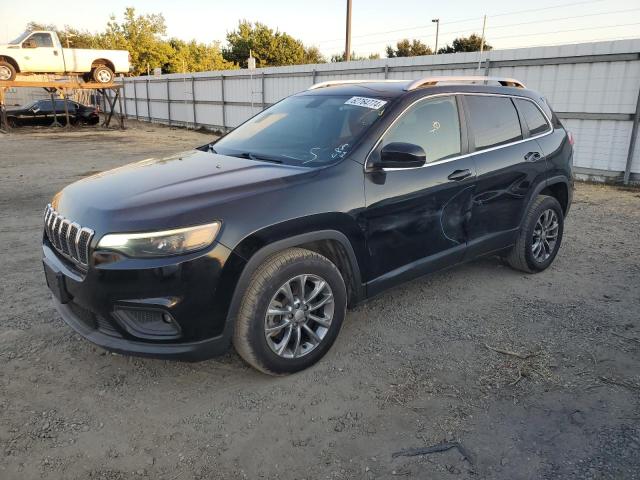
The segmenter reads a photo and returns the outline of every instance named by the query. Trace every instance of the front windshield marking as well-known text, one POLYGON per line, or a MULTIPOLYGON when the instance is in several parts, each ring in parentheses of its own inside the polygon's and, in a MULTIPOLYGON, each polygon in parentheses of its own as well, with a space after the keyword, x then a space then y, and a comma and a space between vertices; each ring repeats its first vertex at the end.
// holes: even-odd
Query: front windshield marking
POLYGON ((346 157, 365 133, 384 113, 387 100, 372 98, 366 102, 352 100, 359 97, 336 95, 298 95, 284 100, 257 115, 216 142, 214 149, 217 153, 245 158, 280 160, 285 164, 303 166, 318 166, 335 162, 346 157))

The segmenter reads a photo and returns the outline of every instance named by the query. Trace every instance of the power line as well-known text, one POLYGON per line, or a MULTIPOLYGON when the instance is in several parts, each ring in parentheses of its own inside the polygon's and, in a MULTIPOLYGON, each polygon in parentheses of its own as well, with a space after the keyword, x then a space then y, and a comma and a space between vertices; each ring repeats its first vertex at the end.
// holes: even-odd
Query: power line
MULTIPOLYGON (((640 11, 640 9, 629 9, 619 11, 591 14, 587 14, 579 16, 570 17, 566 17, 528 22, 523 22, 514 24, 502 25, 494 28, 502 28, 526 25, 539 24, 546 24, 552 21, 558 21, 568 19, 620 13, 627 13, 633 11, 640 11)), ((576 29, 567 29, 551 32, 536 32, 528 34, 519 33, 515 35, 493 37, 489 37, 491 41, 503 38, 511 38, 515 37, 536 35, 543 34, 549 34, 565 32, 569 32, 592 29, 613 28, 621 26, 630 26, 636 24, 628 24, 624 25, 600 26, 593 26, 576 29)), ((378 40, 364 43, 356 43, 353 47, 360 47, 382 43, 386 43, 393 40, 378 40)), ((441 35, 452 35, 462 33, 474 33, 476 29, 472 30, 466 29, 468 30, 451 31, 447 32, 441 32, 441 35)), ((419 36, 415 39, 424 39, 428 36, 419 36)))
MULTIPOLYGON (((606 0, 587 0, 583 1, 557 5, 540 8, 506 12, 495 14, 486 15, 490 18, 505 16, 542 11, 580 5, 598 3, 605 1, 606 0)), ((400 29, 378 32, 374 32, 365 34, 355 35, 351 38, 361 38, 365 37, 399 32, 424 28, 431 28, 433 25, 420 25, 422 26, 406 27, 400 29)), ((446 22, 446 25, 469 22, 482 19, 484 17, 472 17, 474 18, 460 19, 446 22)), ((319 44, 339 41, 342 42, 344 38, 337 38, 339 39, 321 40, 315 43, 319 44)))
POLYGON ((594 27, 594 26, 566 30, 560 30, 548 32, 536 32, 528 34, 521 34, 502 36, 496 37, 492 37, 492 41, 505 38, 509 38, 529 36, 538 35, 546 35, 560 33, 581 31, 588 30, 593 30, 607 28, 615 28, 640 25, 640 22, 636 22, 634 23, 622 24, 614 25, 598 26, 594 27))

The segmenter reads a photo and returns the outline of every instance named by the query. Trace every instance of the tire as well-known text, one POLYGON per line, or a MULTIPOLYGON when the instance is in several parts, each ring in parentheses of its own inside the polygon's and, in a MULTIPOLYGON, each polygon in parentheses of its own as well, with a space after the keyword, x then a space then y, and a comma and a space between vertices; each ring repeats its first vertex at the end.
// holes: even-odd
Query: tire
POLYGON ((347 299, 345 283, 337 267, 325 257, 315 252, 300 248, 292 248, 269 256, 253 274, 243 298, 235 324, 233 344, 239 355, 254 368, 271 375, 285 375, 308 368, 325 355, 337 337, 346 313, 347 299), (305 301, 292 304, 288 299, 292 297, 299 300, 300 286, 304 282, 305 301), (285 315, 268 315, 268 311, 292 312, 285 315), (291 290, 289 295, 284 287, 288 284, 291 290), (312 317, 322 320, 322 325, 314 321, 312 317), (309 330, 314 331, 315 339, 310 335, 309 330), (268 334, 268 327, 273 331, 268 334), (323 302, 322 306, 313 308, 323 302))
POLYGON ((15 117, 7 117, 7 126, 10 128, 15 128, 19 126, 19 124, 15 117))
POLYGON ((0 60, 0 81, 11 81, 15 80, 16 76, 16 70, 14 66, 10 63, 4 60, 0 60))
POLYGON ((92 70, 91 75, 95 82, 104 84, 108 84, 113 82, 115 77, 114 73, 108 66, 104 65, 98 65, 92 70))
POLYGON ((526 214, 515 244, 506 257, 507 263, 514 269, 529 273, 539 273, 549 267, 554 260, 560 247, 562 241, 564 222, 564 213, 559 203, 555 198, 540 194, 533 202, 529 210, 526 214), (547 241, 535 241, 540 238, 541 231, 547 241), (555 223, 550 221, 548 226, 543 226, 548 219, 555 219, 555 223))

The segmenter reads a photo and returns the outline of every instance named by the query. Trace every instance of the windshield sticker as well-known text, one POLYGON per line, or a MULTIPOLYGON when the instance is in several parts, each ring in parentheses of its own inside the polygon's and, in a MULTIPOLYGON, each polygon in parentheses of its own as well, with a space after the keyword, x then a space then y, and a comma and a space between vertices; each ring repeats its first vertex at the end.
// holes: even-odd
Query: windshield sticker
POLYGON ((345 105, 352 105, 359 106, 376 110, 378 110, 384 106, 388 101, 373 98, 354 96, 345 102, 345 105))
POLYGON ((333 159, 340 158, 344 158, 344 156, 348 153, 347 150, 350 144, 346 143, 334 149, 334 151, 331 155, 332 160, 333 159))

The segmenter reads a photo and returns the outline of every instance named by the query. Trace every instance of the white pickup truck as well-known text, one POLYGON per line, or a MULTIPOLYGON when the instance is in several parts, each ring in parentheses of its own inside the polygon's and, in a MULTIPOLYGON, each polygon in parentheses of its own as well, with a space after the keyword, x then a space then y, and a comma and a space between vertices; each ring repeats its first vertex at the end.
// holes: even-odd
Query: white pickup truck
POLYGON ((130 68, 130 54, 124 50, 105 50, 62 48, 59 38, 55 32, 47 31, 27 31, 14 40, 4 45, 0 45, 0 81, 7 81, 14 80, 17 73, 59 73, 63 74, 76 73, 84 74, 86 79, 90 79, 99 83, 112 83, 116 73, 128 73, 130 68))

